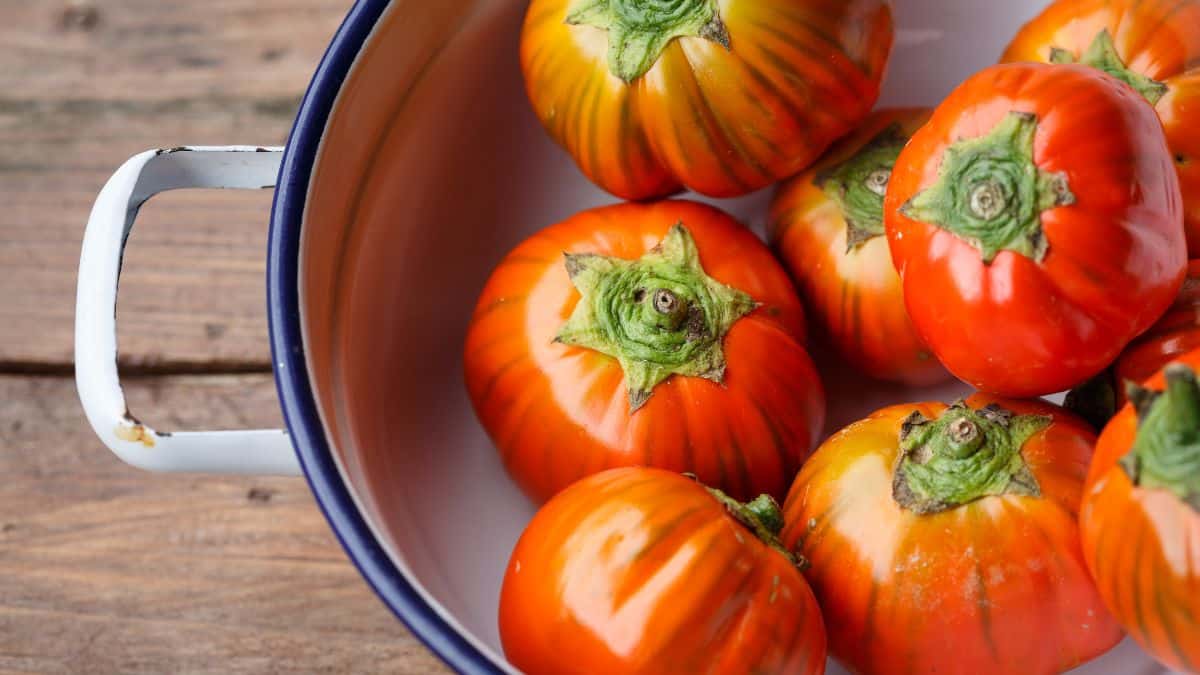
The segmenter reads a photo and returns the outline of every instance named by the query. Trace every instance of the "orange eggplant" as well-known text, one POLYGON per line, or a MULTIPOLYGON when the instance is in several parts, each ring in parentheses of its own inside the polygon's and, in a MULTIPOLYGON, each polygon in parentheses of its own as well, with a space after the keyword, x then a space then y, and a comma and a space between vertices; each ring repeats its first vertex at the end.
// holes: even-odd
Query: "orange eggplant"
POLYGON ((1076 517, 1094 436, 1083 421, 1048 403, 1000 399, 979 393, 957 404, 919 403, 887 407, 833 435, 800 471, 784 506, 783 544, 811 562, 806 574, 823 610, 832 654, 853 672, 881 675, 957 674, 962 675, 1048 675, 1070 669, 1110 649, 1121 640, 1121 629, 1106 610, 1084 563, 1076 517))
POLYGON ((883 198, 894 162, 909 137, 929 119, 929 109, 887 109, 874 112, 855 132, 835 145, 817 164, 782 184, 772 203, 769 230, 772 245, 798 285, 807 304, 839 353, 859 370, 873 378, 920 386, 946 380, 950 376, 917 334, 905 308, 900 279, 893 267, 883 227, 883 198))
POLYGON ((669 195, 686 187, 711 196, 728 197, 750 193, 801 170, 866 116, 876 100, 893 38, 892 12, 886 0, 532 0, 521 35, 520 55, 528 96, 546 131, 571 154, 588 179, 621 198, 641 200, 669 195))
POLYGON ((778 545, 777 532, 781 522, 778 505, 766 495, 744 505, 678 474, 648 468, 624 468, 593 475, 564 490, 537 513, 516 545, 503 582, 499 613, 500 636, 508 661, 528 675, 665 675, 769 673, 784 675, 819 675, 825 669, 825 635, 819 608, 793 557, 778 545))
POLYGON ((1131 405, 1126 405, 1101 433, 1085 487, 1080 520, 1085 558, 1107 605, 1128 632, 1149 653, 1172 670, 1200 672, 1200 391, 1195 372, 1200 366, 1200 351, 1193 351, 1172 362, 1145 384, 1131 388, 1131 405))
POLYGON ((1200 257, 1200 0, 1057 0, 1021 29, 1002 57, 1004 61, 1031 61, 1061 63, 1080 63, 1101 69, 1130 85, 1156 108, 1170 146, 1183 194, 1189 257, 1200 257))
POLYGON ((1152 109, 1121 81, 1085 66, 1018 63, 993 66, 967 79, 935 111, 929 123, 914 135, 895 163, 885 200, 885 225, 894 262, 902 280, 906 307, 919 334, 949 371, 979 390, 1015 397, 1043 395, 1075 387, 1104 370, 1131 341, 1157 321, 1175 298, 1185 275, 1187 262, 1178 181, 1160 124, 1152 109))
POLYGON ((617 466, 646 465, 694 473, 704 482, 743 500, 764 492, 778 497, 815 444, 824 420, 824 393, 804 344, 804 311, 786 273, 752 232, 715 208, 689 202, 671 201, 647 205, 628 203, 586 211, 535 234, 512 251, 496 268, 481 295, 468 330, 464 357, 467 388, 481 422, 494 441, 509 472, 532 498, 540 502, 586 475, 617 466))

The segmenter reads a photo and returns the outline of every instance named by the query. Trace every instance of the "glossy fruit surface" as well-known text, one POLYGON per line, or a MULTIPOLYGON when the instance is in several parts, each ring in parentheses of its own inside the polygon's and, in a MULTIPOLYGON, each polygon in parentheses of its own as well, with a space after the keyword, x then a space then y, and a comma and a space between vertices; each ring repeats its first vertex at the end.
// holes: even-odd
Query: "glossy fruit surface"
POLYGON ((1107 367, 1130 341, 1153 324, 1173 301, 1183 280, 1187 265, 1178 182, 1160 125, 1151 108, 1126 85, 1097 70, 1083 66, 1022 63, 993 66, 966 80, 936 109, 929 123, 915 134, 896 162, 885 200, 885 223, 893 259, 903 283, 906 306, 918 333, 951 372, 978 389, 1010 396, 1034 396, 1064 390, 1083 382, 1107 367))
POLYGON ((743 507, 678 474, 647 468, 624 468, 590 476, 559 494, 539 511, 516 544, 504 581, 500 601, 500 634, 506 655, 511 663, 529 675, 748 673, 817 675, 825 671, 825 635, 817 602, 790 555, 777 548, 778 506, 766 497, 743 507))
POLYGON ((1154 106, 1163 124, 1172 153, 1183 192, 1187 238, 1191 257, 1200 257, 1200 0, 1059 0, 1022 28, 1004 54, 1004 61, 1078 62, 1101 69, 1130 84, 1154 106))
POLYGON ((1116 362, 1115 371, 1118 383, 1129 381, 1137 383, 1143 382, 1172 360, 1200 347, 1200 260, 1193 260, 1189 262, 1187 277, 1177 297, 1166 313, 1148 330, 1131 343, 1116 362))
POLYGON ((593 182, 625 200, 666 196, 686 187, 708 195, 725 197, 746 194, 795 173, 815 160, 834 140, 852 130, 874 105, 893 39, 892 9, 882 0, 532 0, 521 35, 521 62, 529 98, 544 127, 593 182))
POLYGON ((1085 418, 1097 429, 1102 429, 1127 401, 1125 387, 1127 383, 1142 383, 1172 360, 1200 347, 1200 260, 1191 260, 1188 265, 1187 277, 1173 304, 1157 322, 1128 346, 1109 369, 1068 393, 1065 405, 1085 418))
POLYGON ((1190 672, 1200 671, 1200 391, 1194 370, 1200 366, 1200 350, 1183 356, 1147 382, 1148 389, 1135 390, 1133 405, 1126 405, 1101 433, 1088 477, 1081 509, 1081 529, 1085 556, 1106 604, 1132 637, 1168 668, 1190 672))
POLYGON ((538 232, 514 249, 497 267, 482 292, 468 330, 464 358, 466 380, 472 404, 514 478, 533 499, 543 501, 582 476, 618 466, 647 465, 694 473, 705 483, 744 500, 764 492, 779 497, 822 430, 825 407, 823 390, 804 346, 804 318, 801 303, 784 271, 754 234, 714 207, 672 200, 653 204, 623 204, 586 211, 538 232))
POLYGON ((831 436, 802 468, 784 506, 783 544, 811 562, 806 574, 824 612, 831 653, 853 672, 881 674, 1043 675, 1065 671, 1105 652, 1122 638, 1119 627, 1105 609, 1082 559, 1076 515, 1094 436, 1082 421, 1047 403, 999 399, 978 393, 961 404, 917 403, 887 407, 831 436))
POLYGON ((862 372, 877 379, 925 386, 950 377, 916 333, 906 312, 899 275, 894 270, 883 227, 883 198, 894 161, 908 138, 929 119, 929 109, 887 109, 873 112, 856 131, 835 145, 817 164, 782 184, 771 205, 770 236, 772 244, 799 287, 807 305, 841 355, 862 372))

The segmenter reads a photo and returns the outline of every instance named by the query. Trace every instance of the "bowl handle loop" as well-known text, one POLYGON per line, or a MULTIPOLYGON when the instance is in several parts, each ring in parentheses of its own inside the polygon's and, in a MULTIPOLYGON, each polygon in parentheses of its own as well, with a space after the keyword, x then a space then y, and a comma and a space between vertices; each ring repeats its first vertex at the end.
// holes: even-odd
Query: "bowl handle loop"
POLYGON ((75 335, 75 370, 78 392, 89 423, 103 442, 126 463, 148 470, 161 471, 299 475, 298 461, 285 430, 208 431, 167 433, 153 430, 130 415, 118 376, 115 314, 118 280, 125 244, 141 205, 158 192, 183 188, 223 188, 260 189, 275 187, 283 149, 248 146, 226 147, 185 147, 147 151, 131 158, 109 179, 94 204, 83 240, 77 287, 75 335))

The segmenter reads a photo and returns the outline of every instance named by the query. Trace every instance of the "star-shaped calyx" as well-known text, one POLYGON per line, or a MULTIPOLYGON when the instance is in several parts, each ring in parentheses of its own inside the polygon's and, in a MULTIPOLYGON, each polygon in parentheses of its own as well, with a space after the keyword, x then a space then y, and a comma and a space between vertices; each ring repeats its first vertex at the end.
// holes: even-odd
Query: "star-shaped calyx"
POLYGON ((609 40, 608 61, 611 72, 625 82, 632 82, 651 68, 671 41, 680 37, 700 37, 717 43, 729 49, 730 39, 724 23, 720 19, 716 0, 575 0, 568 9, 566 20, 567 24, 592 26, 607 31, 609 40))
POLYGON ((1068 64, 1077 63, 1098 69, 1128 84, 1152 105, 1156 105, 1167 91, 1169 87, 1164 83, 1132 70, 1124 63, 1117 51, 1110 32, 1105 29, 1096 35, 1089 47, 1076 59, 1070 51, 1056 47, 1051 48, 1050 62, 1056 64, 1068 64))
POLYGON ((591 349, 616 359, 623 369, 631 413, 647 402, 655 386, 673 375, 700 377, 719 383, 723 382, 726 364, 722 343, 733 324, 758 306, 748 294, 710 278, 702 268, 695 242, 682 223, 674 225, 660 243, 636 261, 589 253, 565 253, 567 273, 582 297, 554 340, 559 343, 591 349))
POLYGON ((1034 144, 1038 123, 1036 115, 1014 111, 1008 113, 991 131, 980 137, 960 140, 949 146, 942 157, 936 182, 910 199, 899 211, 908 218, 935 225, 956 235, 979 250, 984 263, 990 264, 999 252, 1008 250, 1041 263, 1047 254, 1049 246, 1042 228, 1041 213, 1049 209, 1073 204, 1075 199, 1069 188, 1066 174, 1043 171, 1034 162, 1034 144))
POLYGON ((1196 511, 1200 513, 1200 387, 1196 373, 1190 366, 1176 362, 1163 369, 1167 387, 1161 392, 1149 390, 1131 382, 1127 384, 1128 396, 1136 411, 1138 424, 1136 437, 1129 452, 1119 460, 1119 464, 1134 485, 1147 490, 1157 489, 1169 491, 1196 511))
POLYGON ((850 158, 819 173, 813 183, 838 205, 847 224, 847 253, 874 238, 884 234, 883 217, 883 201, 895 162, 908 139, 902 132, 899 124, 893 124, 882 131, 850 158))
POLYGON ((916 410, 902 423, 899 439, 899 454, 893 475, 893 497, 900 506, 917 514, 928 514, 949 510, 987 496, 1011 494, 1037 497, 1041 495, 1040 486, 1022 456, 1022 448, 1030 438, 1050 425, 1052 418, 1042 415, 1015 415, 995 403, 975 410, 961 401, 947 407, 937 419, 927 419, 916 410))

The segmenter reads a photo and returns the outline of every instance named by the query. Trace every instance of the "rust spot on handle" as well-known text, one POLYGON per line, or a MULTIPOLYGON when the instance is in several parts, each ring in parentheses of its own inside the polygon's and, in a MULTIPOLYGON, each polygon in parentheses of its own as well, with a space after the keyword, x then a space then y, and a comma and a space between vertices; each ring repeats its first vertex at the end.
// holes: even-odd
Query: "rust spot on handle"
POLYGON ((148 448, 155 447, 155 440, 151 432, 142 424, 131 419, 125 422, 127 423, 119 424, 114 430, 114 434, 118 439, 129 442, 139 442, 148 448))

